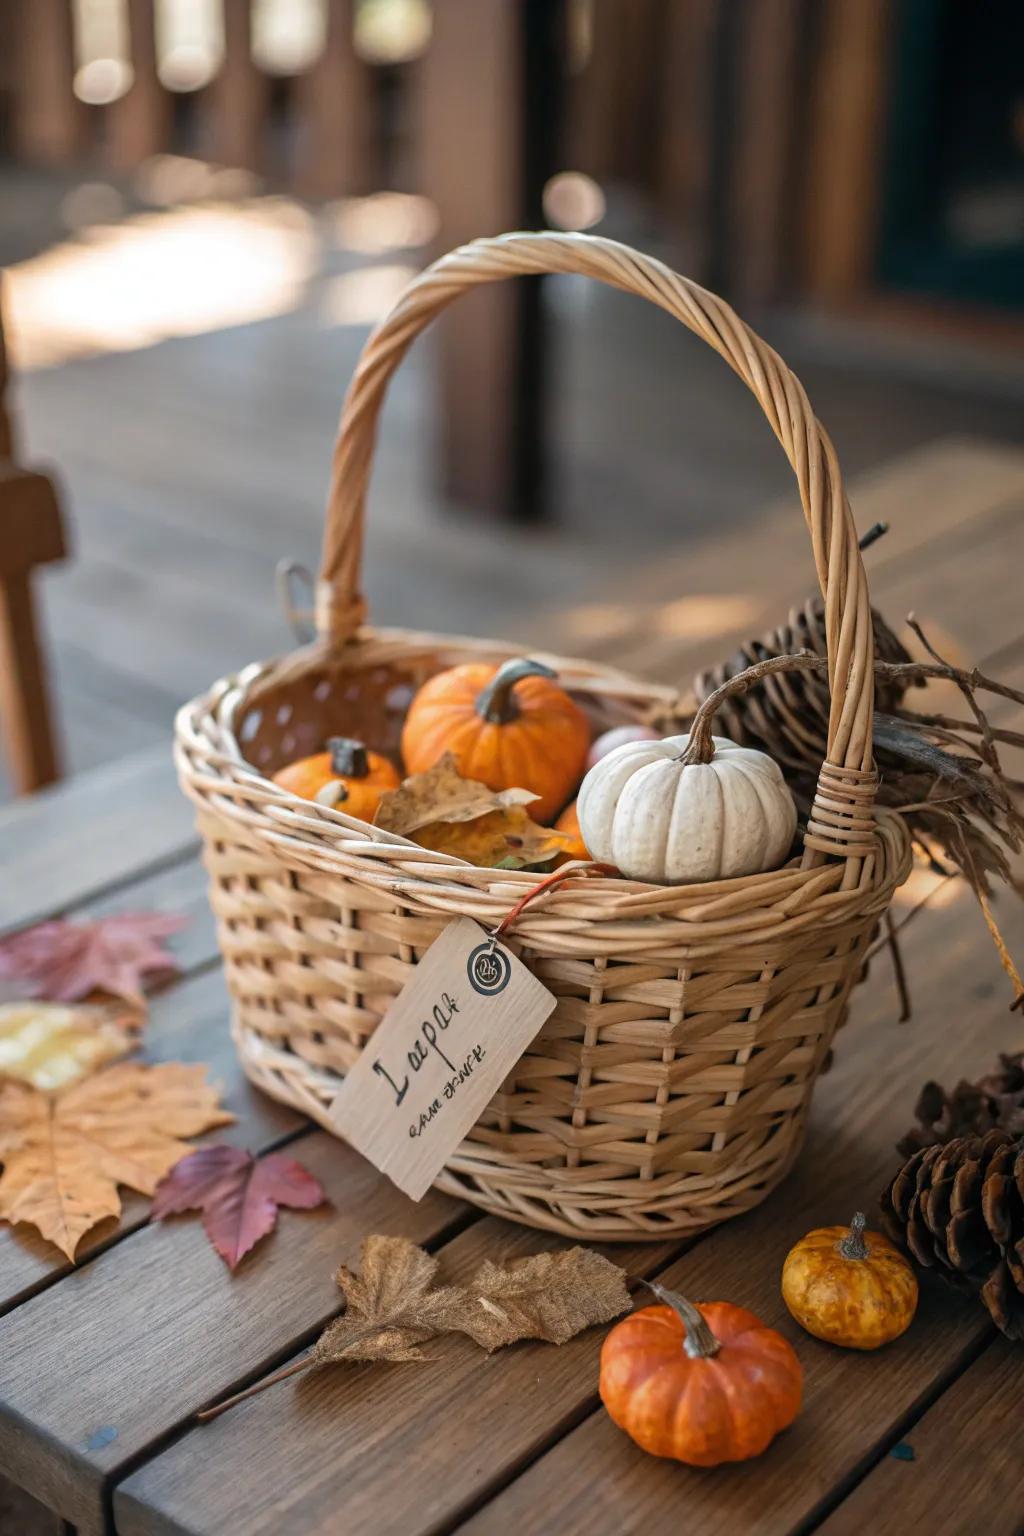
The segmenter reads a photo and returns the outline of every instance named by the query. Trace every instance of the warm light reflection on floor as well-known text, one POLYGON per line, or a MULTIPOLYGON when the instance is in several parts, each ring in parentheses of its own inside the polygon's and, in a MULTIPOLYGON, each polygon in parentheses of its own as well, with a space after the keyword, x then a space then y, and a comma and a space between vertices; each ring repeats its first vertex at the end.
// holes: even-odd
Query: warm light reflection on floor
POLYGON ((668 639, 696 639, 732 634, 755 621, 759 608, 751 598, 735 594, 694 594, 652 608, 648 603, 597 603, 577 605, 566 618, 566 627, 576 640, 584 641, 602 638, 621 638, 632 632, 653 633, 668 639))
POLYGON ((289 198, 245 196, 216 196, 236 173, 181 156, 156 156, 140 170, 136 192, 150 201, 179 204, 166 210, 118 217, 124 196, 107 183, 83 183, 65 197, 63 212, 76 237, 6 270, 4 288, 12 355, 21 369, 48 368, 77 357, 138 349, 175 336, 198 334, 280 315, 312 299, 320 325, 373 325, 389 310, 418 269, 405 263, 367 266, 327 278, 309 292, 331 247, 369 256, 421 248, 436 234, 437 208, 426 198, 386 192, 337 201, 318 213, 289 198))
POLYGON ((385 316, 417 273, 414 267, 395 264, 366 267, 331 278, 324 287, 318 314, 321 324, 328 326, 363 325, 374 324, 385 316))
POLYGON ((287 198, 269 198, 234 204, 212 203, 131 217, 118 224, 93 227, 81 236, 6 269, 5 298, 13 359, 20 369, 53 366, 75 357, 138 349, 172 336, 191 335, 254 321, 289 311, 302 300, 308 281, 317 272, 319 249, 314 216, 287 198))
POLYGON ((723 635, 755 622, 760 607, 752 598, 735 594, 696 594, 682 597, 662 605, 655 610, 652 619, 653 628, 661 636, 677 639, 696 639, 723 635))
POLYGON ((439 213, 435 204, 424 196, 382 191, 363 197, 346 198, 328 206, 327 212, 332 223, 336 242, 340 248, 364 254, 380 254, 425 246, 435 237, 439 226, 439 213))
POLYGON ((959 900, 965 900, 972 895, 966 880, 959 878, 944 878, 923 862, 915 862, 907 881, 894 893, 893 906, 901 908, 915 908, 924 901, 931 910, 947 906, 959 900))

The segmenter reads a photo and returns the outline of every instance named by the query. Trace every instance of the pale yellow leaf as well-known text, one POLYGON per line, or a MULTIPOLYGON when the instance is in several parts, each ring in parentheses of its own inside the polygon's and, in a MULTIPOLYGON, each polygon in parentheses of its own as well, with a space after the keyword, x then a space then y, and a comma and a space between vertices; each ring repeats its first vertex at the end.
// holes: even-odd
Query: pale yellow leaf
POLYGON ((0 1005, 0 1077, 12 1077, 45 1091, 60 1089, 134 1049, 143 1015, 123 1007, 84 1004, 73 1006, 32 999, 0 1005))

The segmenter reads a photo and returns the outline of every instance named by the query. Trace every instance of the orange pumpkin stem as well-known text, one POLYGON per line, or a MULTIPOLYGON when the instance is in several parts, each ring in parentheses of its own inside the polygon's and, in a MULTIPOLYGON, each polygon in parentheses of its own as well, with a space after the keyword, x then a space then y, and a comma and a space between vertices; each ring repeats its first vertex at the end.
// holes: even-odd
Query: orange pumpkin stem
POLYGON ((653 1292, 662 1303, 669 1306, 679 1318, 684 1328, 684 1351, 689 1359, 710 1359, 720 1351, 721 1344, 697 1307, 683 1297, 653 1281, 644 1281, 645 1286, 653 1292))
POLYGON ((361 741, 352 738, 331 737, 327 744, 331 757, 331 768, 334 773, 350 778, 365 778, 369 772, 369 764, 366 747, 361 741))
POLYGON ((850 1260, 863 1260, 868 1257, 869 1251, 863 1237, 866 1226, 866 1218, 864 1213, 858 1211, 852 1218, 848 1234, 837 1245, 838 1251, 843 1258, 850 1260))
POLYGON ((491 681, 481 692, 476 701, 476 712, 488 724, 505 725, 515 718, 519 712, 513 691, 516 684, 526 677, 534 676, 555 679, 558 675, 552 668, 531 659, 514 658, 502 664, 491 681))

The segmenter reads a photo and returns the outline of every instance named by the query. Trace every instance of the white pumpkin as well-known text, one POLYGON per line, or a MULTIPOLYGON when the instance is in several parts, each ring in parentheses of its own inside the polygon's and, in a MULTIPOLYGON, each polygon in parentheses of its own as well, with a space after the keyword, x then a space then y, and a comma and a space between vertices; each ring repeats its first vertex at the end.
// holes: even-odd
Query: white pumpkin
POLYGON ((796 807, 777 763, 766 754, 719 737, 709 737, 714 753, 699 761, 710 749, 700 750, 687 734, 652 742, 638 741, 619 746, 591 768, 580 787, 577 806, 581 835, 594 860, 615 865, 627 878, 666 884, 698 882, 745 875, 779 867, 788 852, 796 829, 796 807))

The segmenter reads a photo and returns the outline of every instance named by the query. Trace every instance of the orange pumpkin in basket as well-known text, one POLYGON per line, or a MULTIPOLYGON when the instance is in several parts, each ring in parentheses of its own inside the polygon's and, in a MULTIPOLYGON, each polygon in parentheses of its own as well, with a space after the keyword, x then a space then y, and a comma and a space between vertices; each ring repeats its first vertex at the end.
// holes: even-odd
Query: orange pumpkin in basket
POLYGON ((572 841, 567 845, 565 850, 555 861, 556 867, 572 860, 589 860, 591 856, 580 833, 576 800, 573 800, 555 821, 554 829, 567 835, 572 841))
POLYGON ((601 1352, 599 1387, 601 1398, 612 1420, 646 1452, 704 1468, 749 1459, 763 1453, 777 1433, 792 1424, 802 1402, 802 1367, 787 1339, 746 1310, 721 1301, 697 1306, 656 1284, 649 1285, 665 1304, 642 1309, 619 1322, 606 1337, 601 1352))
POLYGON ((408 712, 402 736, 402 753, 409 775, 429 770, 447 751, 453 754, 459 773, 496 791, 517 787, 528 789, 540 798, 529 807, 531 816, 546 824, 574 793, 582 775, 591 735, 587 717, 555 680, 553 669, 535 661, 515 658, 498 667, 485 663, 465 663, 434 676, 419 690, 408 712))
POLYGON ((336 808, 358 819, 372 823, 383 793, 399 786, 400 776, 392 763, 384 757, 367 749, 363 743, 351 738, 335 737, 328 740, 328 750, 297 761, 278 771, 273 777, 276 784, 304 798, 336 808))

